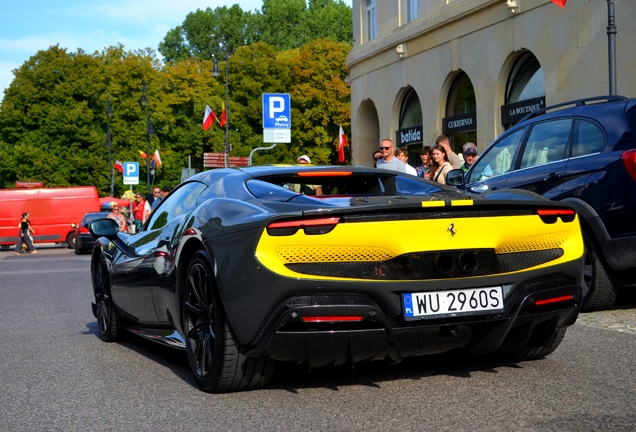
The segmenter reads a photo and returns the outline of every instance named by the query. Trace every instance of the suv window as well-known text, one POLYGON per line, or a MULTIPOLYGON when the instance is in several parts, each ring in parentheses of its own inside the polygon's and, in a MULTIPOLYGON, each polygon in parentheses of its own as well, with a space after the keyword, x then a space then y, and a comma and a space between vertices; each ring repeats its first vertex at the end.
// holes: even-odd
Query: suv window
POLYGON ((512 161, 518 147, 525 131, 525 127, 504 138, 493 147, 485 154, 478 159, 474 167, 470 172, 470 177, 466 183, 471 183, 482 180, 509 172, 512 167, 512 161))
POLYGON ((522 157, 520 168, 526 168, 558 161, 564 159, 565 151, 571 129, 572 119, 567 118, 536 124, 532 129, 528 138, 522 157))
POLYGON ((606 137, 603 131, 599 126, 592 122, 583 120, 576 120, 574 126, 572 138, 572 144, 571 157, 582 156, 599 152, 605 143, 606 137))

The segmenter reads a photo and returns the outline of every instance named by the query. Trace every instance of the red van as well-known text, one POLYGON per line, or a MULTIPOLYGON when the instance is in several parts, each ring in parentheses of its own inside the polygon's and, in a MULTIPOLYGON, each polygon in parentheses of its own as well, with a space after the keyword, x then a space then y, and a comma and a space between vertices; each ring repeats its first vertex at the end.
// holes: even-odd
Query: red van
POLYGON ((0 246, 4 248, 17 244, 19 229, 19 224, 22 213, 26 212, 30 213, 29 219, 35 232, 33 235, 34 243, 57 243, 66 242, 69 247, 74 248, 74 229, 70 227, 72 223, 79 223, 86 212, 99 212, 100 206, 97 188, 92 186, 25 189, 18 188, 0 190, 0 246))

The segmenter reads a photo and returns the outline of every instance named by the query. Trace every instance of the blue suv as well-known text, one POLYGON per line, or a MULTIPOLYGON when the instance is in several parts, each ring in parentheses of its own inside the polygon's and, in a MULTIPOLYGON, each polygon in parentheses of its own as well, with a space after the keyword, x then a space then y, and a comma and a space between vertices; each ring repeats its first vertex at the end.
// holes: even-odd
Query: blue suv
POLYGON ((469 191, 480 193, 505 188, 516 188, 530 190, 552 200, 569 202, 575 205, 581 218, 586 254, 583 311, 606 309, 614 303, 621 283, 633 283, 636 278, 636 100, 618 96, 605 96, 579 100, 548 107, 530 114, 504 133, 486 149, 464 176, 462 181, 459 173, 449 173, 450 182, 469 191))

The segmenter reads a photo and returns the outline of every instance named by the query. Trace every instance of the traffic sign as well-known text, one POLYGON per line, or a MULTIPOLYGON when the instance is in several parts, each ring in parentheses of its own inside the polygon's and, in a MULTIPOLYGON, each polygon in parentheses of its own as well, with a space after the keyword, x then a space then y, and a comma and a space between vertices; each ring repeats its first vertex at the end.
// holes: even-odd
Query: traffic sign
MULTIPOLYGON (((225 157, 224 153, 204 153, 204 168, 221 168, 225 166, 225 157)), ((248 167, 248 157, 244 156, 241 157, 237 156, 228 156, 228 167, 248 167)))
POLYGON ((263 132, 264 142, 277 143, 291 143, 291 103, 289 94, 262 94, 263 118, 263 132))
POLYGON ((139 184, 139 162, 123 162, 123 170, 124 168, 123 177, 123 184, 128 185, 135 185, 139 184))

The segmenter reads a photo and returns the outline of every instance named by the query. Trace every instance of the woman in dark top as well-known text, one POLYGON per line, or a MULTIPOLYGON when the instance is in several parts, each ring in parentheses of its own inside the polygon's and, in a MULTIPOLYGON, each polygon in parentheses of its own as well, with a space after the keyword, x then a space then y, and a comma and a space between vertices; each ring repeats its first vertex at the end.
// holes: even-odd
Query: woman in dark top
POLYGON ((33 244, 33 240, 31 234, 35 232, 31 227, 30 222, 27 218, 31 215, 27 212, 22 214, 20 223, 18 225, 20 229, 18 240, 14 253, 15 255, 19 255, 22 247, 23 242, 27 244, 32 254, 36 254, 37 252, 33 244))

